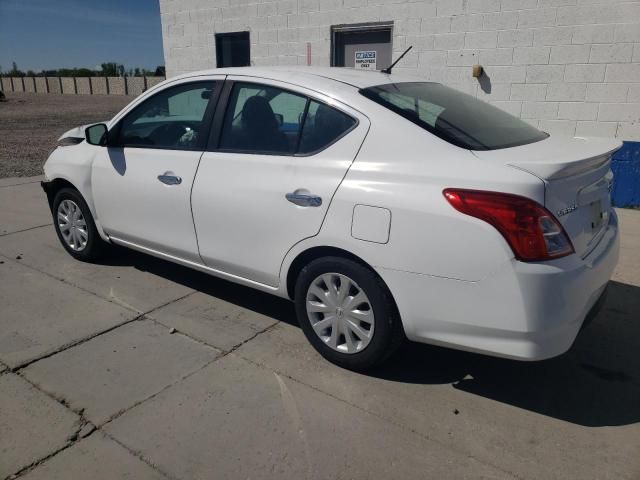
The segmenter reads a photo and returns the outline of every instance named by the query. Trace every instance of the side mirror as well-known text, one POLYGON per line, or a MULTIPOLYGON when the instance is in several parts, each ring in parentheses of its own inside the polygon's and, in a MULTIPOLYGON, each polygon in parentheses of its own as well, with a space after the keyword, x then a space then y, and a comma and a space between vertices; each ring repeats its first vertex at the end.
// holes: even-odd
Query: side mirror
POLYGON ((99 124, 93 125, 85 129, 85 137, 88 144, 99 146, 103 146, 107 145, 107 137, 108 133, 107 126, 103 123, 99 124))
POLYGON ((281 127, 282 127, 284 122, 284 118, 283 114, 279 114, 278 113, 274 114, 278 123, 278 126, 281 127))

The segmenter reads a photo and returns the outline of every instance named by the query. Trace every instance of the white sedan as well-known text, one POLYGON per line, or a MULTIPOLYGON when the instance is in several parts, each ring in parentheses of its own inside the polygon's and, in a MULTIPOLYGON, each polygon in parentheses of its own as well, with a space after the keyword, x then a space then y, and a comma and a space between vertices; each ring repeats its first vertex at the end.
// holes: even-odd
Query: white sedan
POLYGON ((618 257, 618 222, 610 201, 612 153, 621 145, 615 140, 552 137, 488 104, 437 83, 403 75, 328 68, 237 68, 197 72, 173 78, 143 93, 109 122, 75 129, 65 134, 45 165, 45 187, 60 242, 73 257, 89 262, 115 243, 295 301, 299 323, 311 344, 328 360, 351 369, 367 369, 384 361, 405 339, 522 360, 546 359, 569 350, 587 316, 600 304, 618 257))

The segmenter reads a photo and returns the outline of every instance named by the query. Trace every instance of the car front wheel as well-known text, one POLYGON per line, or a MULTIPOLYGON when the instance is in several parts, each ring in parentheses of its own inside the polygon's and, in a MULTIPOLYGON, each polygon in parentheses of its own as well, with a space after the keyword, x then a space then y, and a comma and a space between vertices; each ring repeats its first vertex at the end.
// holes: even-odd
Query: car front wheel
POLYGON ((404 336, 399 317, 390 294, 382 281, 375 272, 357 262, 339 257, 324 257, 313 261, 301 270, 297 280, 295 292, 295 301, 298 320, 307 338, 320 354, 331 362, 352 370, 367 370, 380 364, 390 356, 401 343, 404 336))
POLYGON ((104 251, 105 243, 100 237, 88 206, 78 191, 70 188, 63 188, 55 194, 52 206, 53 221, 57 235, 65 250, 76 259, 84 261, 93 261, 100 257, 104 251))

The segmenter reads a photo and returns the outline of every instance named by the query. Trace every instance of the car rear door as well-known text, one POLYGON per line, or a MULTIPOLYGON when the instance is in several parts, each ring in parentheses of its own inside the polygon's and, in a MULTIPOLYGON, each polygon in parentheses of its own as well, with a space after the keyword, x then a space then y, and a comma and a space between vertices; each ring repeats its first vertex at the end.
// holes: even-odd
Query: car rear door
POLYGON ((276 286, 282 261, 288 250, 299 241, 318 233, 334 193, 351 165, 368 131, 369 121, 364 115, 331 99, 285 83, 244 77, 227 77, 216 115, 209 149, 203 155, 194 184, 192 195, 192 208, 201 258, 211 268, 267 285, 276 286))
POLYGON ((148 249, 200 263, 190 204, 190 194, 197 167, 207 142, 216 99, 223 82, 222 76, 217 79, 213 77, 195 81, 191 79, 176 82, 149 97, 124 115, 109 132, 109 147, 101 149, 94 161, 92 169, 92 187, 98 219, 106 233, 117 242, 148 249))

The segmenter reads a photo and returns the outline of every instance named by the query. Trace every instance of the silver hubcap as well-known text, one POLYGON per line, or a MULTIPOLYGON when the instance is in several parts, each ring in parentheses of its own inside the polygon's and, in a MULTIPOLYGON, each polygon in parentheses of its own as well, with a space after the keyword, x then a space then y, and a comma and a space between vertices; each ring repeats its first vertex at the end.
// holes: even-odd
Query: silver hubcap
POLYGON ((66 245, 75 251, 81 251, 86 247, 88 239, 88 232, 86 222, 81 210, 77 204, 73 200, 65 199, 59 205, 57 211, 57 218, 58 226, 66 245))
POLYGON ((327 273, 317 277, 309 286, 306 297, 306 307, 309 320, 315 332, 322 341, 331 348, 339 352, 350 354, 357 353, 366 348, 373 336, 375 323, 374 314, 368 298, 364 292, 355 282, 345 275, 334 273, 327 273))

